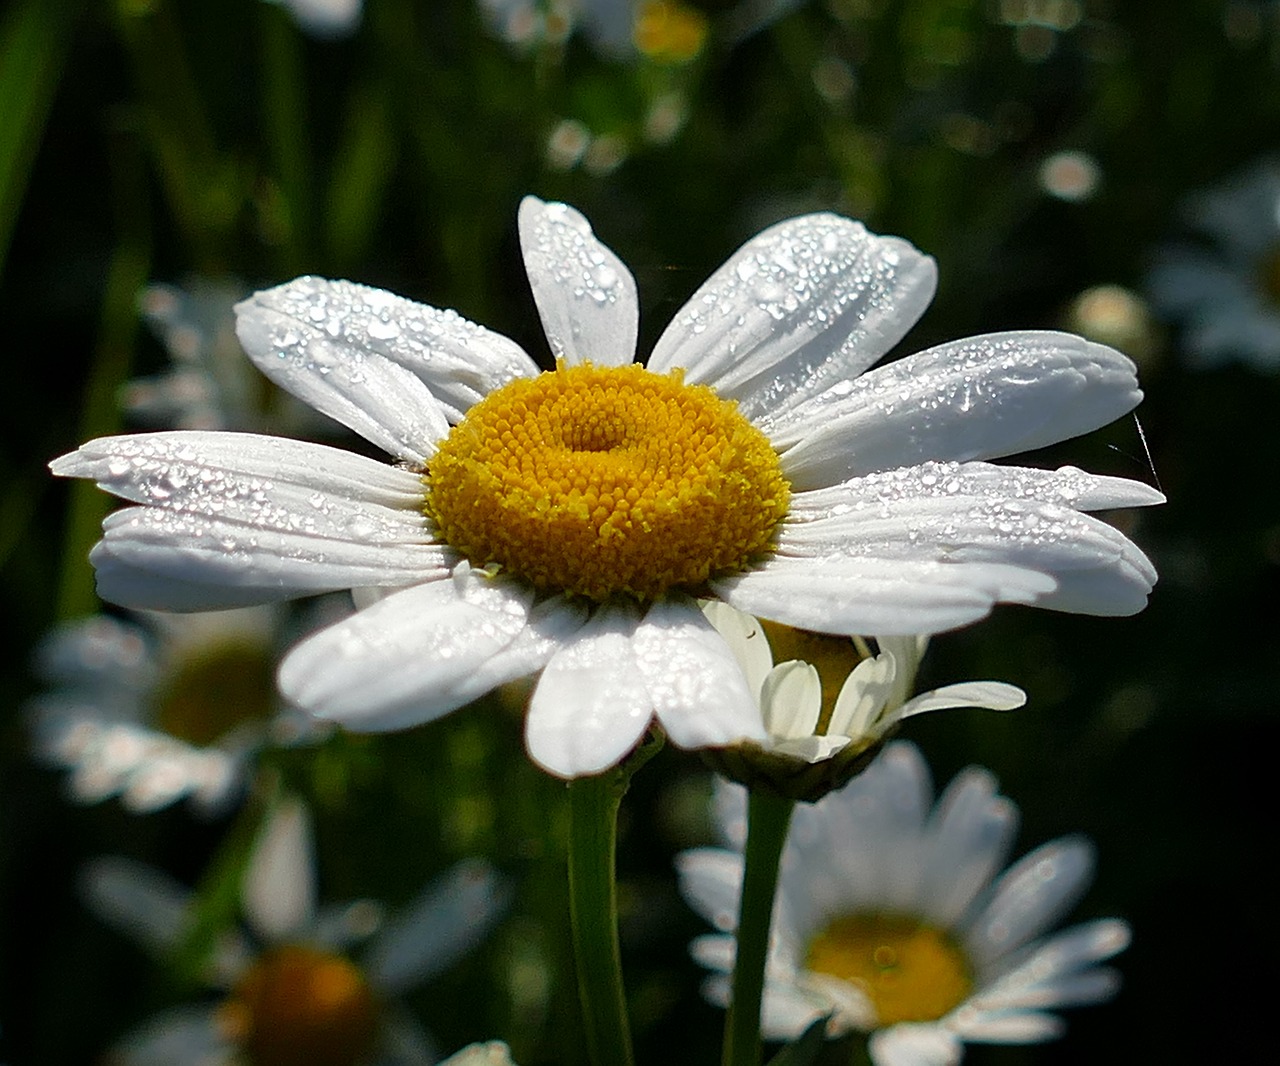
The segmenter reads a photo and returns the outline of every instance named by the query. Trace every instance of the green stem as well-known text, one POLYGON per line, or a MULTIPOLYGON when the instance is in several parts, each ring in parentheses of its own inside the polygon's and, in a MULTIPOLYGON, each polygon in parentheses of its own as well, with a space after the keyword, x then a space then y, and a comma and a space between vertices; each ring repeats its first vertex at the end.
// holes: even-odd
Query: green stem
POLYGON ((600 775, 573 779, 569 784, 570 826, 568 857, 570 909, 579 991, 591 1061, 598 1066, 630 1066, 633 1057, 622 976, 617 926, 615 866, 617 812, 630 775, 619 769, 600 775))
POLYGON ((736 959, 732 980, 731 1003, 726 1019, 722 1066, 759 1066, 761 1054, 760 1016, 772 913, 781 856, 795 800, 752 790, 749 794, 747 836, 737 932, 736 959))
POLYGON ((579 992, 590 1059, 597 1066, 631 1066, 633 1056, 618 942, 615 865, 617 814, 632 775, 660 749, 664 741, 660 733, 653 732, 621 764, 601 774, 572 779, 568 784, 569 814, 568 869, 570 913, 579 992))

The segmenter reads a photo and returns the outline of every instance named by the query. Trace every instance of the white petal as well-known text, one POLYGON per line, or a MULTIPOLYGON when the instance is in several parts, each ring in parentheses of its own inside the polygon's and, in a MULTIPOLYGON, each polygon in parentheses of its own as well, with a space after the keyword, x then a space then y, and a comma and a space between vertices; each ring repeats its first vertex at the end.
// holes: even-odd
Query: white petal
POLYGON ((126 1066, 230 1066, 237 1061, 237 1049, 227 1041, 214 1006, 173 1008, 158 1014, 127 1035, 110 1053, 110 1061, 126 1066))
POLYGON ((778 754, 788 755, 812 763, 824 761, 848 746, 853 738, 843 735, 829 733, 822 735, 802 737, 773 742, 770 746, 770 750, 778 754))
POLYGON ((1026 701, 1026 693, 1016 686, 992 681, 979 681, 949 685, 920 695, 910 700, 901 708, 896 717, 903 718, 936 710, 968 707, 996 710, 1012 710, 1023 706, 1026 701))
POLYGON ((190 914, 191 892, 167 874, 138 862, 121 857, 109 856, 92 860, 86 864, 81 876, 82 891, 89 906, 98 916, 123 933, 133 938, 158 957, 163 957, 177 947, 190 914))
POLYGON ((1054 580, 1046 575, 1013 566, 978 562, 940 562, 925 560, 831 558, 785 559, 774 557, 759 569, 711 581, 713 590, 739 610, 813 631, 845 635, 861 633, 908 634, 940 632, 974 622, 989 613, 995 602, 1033 602, 1055 588, 1054 580))
POLYGON ((766 735, 756 702, 732 651, 691 598, 671 594, 652 605, 632 637, 635 661, 646 686, 655 712, 672 743, 685 748, 720 746, 742 739, 765 740, 766 735))
POLYGON ((277 942, 304 935, 312 924, 316 913, 316 896, 314 842, 310 816, 305 806, 295 798, 286 798, 276 805, 258 835, 242 884, 244 914, 256 932, 267 942, 277 942))
POLYGON ((634 278, 623 262, 594 235, 587 219, 573 208, 561 203, 547 203, 527 195, 520 205, 518 217, 521 244, 526 271, 552 352, 571 366, 589 361, 599 366, 620 366, 634 361, 638 328, 639 306, 634 278))
MULTIPOLYGON (((736 954, 736 943, 734 937, 716 934, 706 934, 694 938, 690 943, 690 955, 697 962, 706 968, 727 974, 732 971, 736 954)), ((727 998, 719 1004, 727 1003, 727 998)))
POLYGON ((879 655, 859 661, 842 686, 832 712, 830 731, 854 737, 868 736, 875 730, 890 694, 894 691, 898 671, 897 660, 890 652, 883 651, 879 655))
POLYGON ((210 431, 175 431, 98 438, 48 464, 55 475, 95 479, 100 488, 131 502, 205 513, 230 513, 240 516, 261 510, 262 493, 280 491, 305 500, 322 518, 330 497, 338 501, 357 501, 399 511, 419 511, 424 489, 417 474, 344 450, 300 440, 246 433, 210 431), (326 498, 310 503, 315 492, 326 498))
MULTIPOLYGON (((764 570, 789 558, 830 561, 828 557, 844 557, 859 565, 882 563, 905 570, 913 563, 938 562, 949 568, 977 562, 1006 568, 995 586, 979 568, 976 585, 1000 601, 1031 602, 1059 610, 1102 615, 1130 614, 1142 609, 1157 576, 1146 556, 1119 531, 1099 520, 1055 503, 990 496, 942 497, 916 494, 913 483, 873 504, 864 498, 866 486, 857 481, 848 483, 849 501, 812 520, 798 510, 783 523, 777 541, 777 555, 760 567, 764 570)), ((896 626, 863 632, 904 632, 896 626)), ((937 632, 922 626, 914 632, 937 632)))
POLYGON ((630 606, 605 605, 567 641, 545 666, 533 694, 526 720, 526 747, 532 759, 549 772, 565 778, 597 773, 617 763, 640 739, 653 716, 653 701, 637 663, 632 637, 641 620, 638 610, 630 606))
POLYGON ((772 654, 766 637, 757 619, 734 608, 720 600, 703 600, 700 604, 704 614, 726 641, 740 664, 747 679, 749 688, 753 694, 759 694, 765 678, 773 666, 772 654))
POLYGON ((236 307, 238 335, 246 351, 263 372, 294 395, 355 430, 396 457, 421 461, 447 429, 445 419, 457 421, 472 404, 503 384, 538 373, 536 365, 515 342, 464 319, 452 311, 435 309, 383 291, 347 282, 305 277, 254 295, 236 307))
POLYGON ((692 908, 719 930, 730 933, 737 923, 743 866, 742 853, 723 849, 705 847, 687 850, 676 856, 675 863, 681 893, 692 908))
POLYGON ((400 993, 444 971, 476 946, 488 933, 510 904, 511 888, 491 864, 477 857, 457 864, 420 894, 407 908, 384 925, 364 960, 365 970, 382 993, 400 993))
POLYGON ((766 677, 761 690, 760 707, 765 727, 772 743, 803 738, 811 738, 817 725, 821 709, 821 685, 817 669, 811 664, 796 659, 778 665, 766 677))
POLYGON ((1054 978, 1045 982, 1005 988, 993 993, 983 992, 973 1000, 973 1005, 983 1010, 995 1011, 1057 1009, 1101 1003, 1111 999, 1121 987, 1121 976, 1111 968, 1100 967, 1054 978))
POLYGON ((945 344, 883 366, 854 381, 842 381, 787 415, 770 434, 775 446, 786 449, 785 470, 793 485, 804 487, 835 483, 848 477, 933 460, 965 460, 994 457, 1032 450, 1102 427, 1136 406, 1141 398, 1133 363, 1119 352, 1066 333, 1024 332, 981 336, 945 344))
POLYGON ((1126 948, 1131 940, 1131 933, 1126 923, 1116 919, 1103 919, 1073 927, 1028 947, 1024 957, 981 991, 981 1004, 984 1008, 1001 1005, 1006 995, 1022 995, 1027 989, 1055 985, 1061 980, 1109 958, 1126 948))
POLYGON ((362 585, 404 584, 438 574, 444 563, 444 550, 434 545, 421 510, 422 486, 415 475, 344 451, 296 441, 247 434, 179 432, 99 439, 50 464, 57 475, 91 477, 103 488, 130 501, 153 506, 116 511, 104 524, 106 535, 93 554, 103 597, 139 608, 216 609, 362 585))
POLYGON ((472 676, 513 642, 526 625, 534 594, 523 585, 501 578, 491 578, 459 563, 452 578, 402 590, 304 640, 287 655, 279 670, 280 690, 300 707, 358 732, 405 728, 446 714, 478 695, 472 676))
POLYGON ((926 830, 927 839, 924 869, 917 897, 921 911, 938 927, 951 928, 970 908, 974 901, 987 886, 1005 858, 1018 824, 1018 810, 1012 802, 998 794, 994 777, 983 769, 971 767, 957 775, 948 786, 933 812, 926 830))
POLYGON ((1004 873, 994 887, 992 898, 964 935, 966 945, 977 968, 990 966, 995 960, 1012 952, 1052 924, 1076 901, 1091 879, 1095 853, 1088 841, 1080 837, 1063 837, 1045 844, 1025 856, 1004 873))
POLYGON ((861 223, 829 214, 815 214, 780 222, 746 243, 691 297, 659 339, 648 366, 657 373, 684 367, 686 382, 709 384, 724 398, 736 400, 744 414, 768 434, 775 420, 793 407, 838 382, 857 376, 886 352, 907 332, 927 307, 936 285, 936 265, 903 239, 870 235, 861 223))
POLYGON ((1081 512, 1159 504, 1166 500, 1161 493, 1142 483, 1126 479, 1095 475, 1070 466, 1049 470, 975 462, 935 462, 931 461, 851 478, 829 487, 793 493, 788 515, 799 523, 866 508, 894 508, 903 500, 978 498, 999 498, 1055 504, 1081 512))
POLYGON ((1059 1017, 1028 1011, 989 1014, 978 1011, 971 1013, 962 1008, 947 1019, 950 1027, 966 1041, 973 1042, 1007 1044, 1039 1043, 1060 1037, 1065 1030, 1065 1024, 1059 1017))
POLYGON ((937 1024, 900 1024, 874 1032, 869 1039, 869 1049, 873 1066, 956 1066, 962 1059, 963 1049, 960 1041, 950 1032, 937 1024))
POLYGON ((131 507, 113 513, 104 521, 104 538, 90 553, 102 599, 136 609, 177 610, 218 610, 271 602, 317 593, 371 585, 404 585, 441 578, 448 573, 449 554, 441 547, 430 544, 375 545, 255 527, 236 522, 156 508, 131 507))

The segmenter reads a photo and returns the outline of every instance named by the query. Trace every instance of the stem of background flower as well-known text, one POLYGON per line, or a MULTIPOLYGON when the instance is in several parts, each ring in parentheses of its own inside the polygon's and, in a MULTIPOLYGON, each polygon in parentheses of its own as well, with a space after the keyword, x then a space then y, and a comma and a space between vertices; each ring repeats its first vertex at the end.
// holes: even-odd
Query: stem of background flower
POLYGON ((615 865, 617 814, 633 773, 661 747, 662 739, 652 736, 621 764, 599 775, 574 778, 568 783, 570 820, 568 850, 569 902, 579 993, 590 1057, 595 1066, 630 1066, 634 1059, 622 977, 617 925, 615 865))
POLYGON ((747 831, 730 1006, 726 1018, 722 1066, 759 1066, 761 1054, 760 1016, 772 913, 781 856, 795 800, 754 790, 749 792, 747 831))

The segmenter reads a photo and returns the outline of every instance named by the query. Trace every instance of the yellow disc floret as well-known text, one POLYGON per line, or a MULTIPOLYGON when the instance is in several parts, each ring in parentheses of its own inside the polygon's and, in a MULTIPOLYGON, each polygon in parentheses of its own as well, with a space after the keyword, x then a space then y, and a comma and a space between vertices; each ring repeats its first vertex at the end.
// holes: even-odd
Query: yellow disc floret
POLYGON ((354 1066, 367 1061, 376 1044, 378 1015, 374 996, 362 972, 344 957, 307 945, 285 944, 270 948, 247 969, 219 1010, 218 1019, 225 1036, 235 1043, 252 1066, 354 1066))
POLYGON ((964 953, 950 935, 905 915, 855 914, 838 917, 817 935, 809 945, 806 969, 838 978, 858 987, 872 1005, 878 1026, 937 1020, 964 1001, 972 987, 972 979, 964 953))
POLYGON ((479 566, 498 564, 543 590, 565 591, 600 601, 620 593, 648 600, 673 587, 695 587, 713 575, 741 567, 769 548, 774 531, 787 509, 789 490, 770 442, 735 407, 706 387, 685 385, 679 371, 660 376, 636 365, 612 368, 560 365, 553 371, 507 384, 471 408, 428 463, 426 510, 444 540, 479 566))

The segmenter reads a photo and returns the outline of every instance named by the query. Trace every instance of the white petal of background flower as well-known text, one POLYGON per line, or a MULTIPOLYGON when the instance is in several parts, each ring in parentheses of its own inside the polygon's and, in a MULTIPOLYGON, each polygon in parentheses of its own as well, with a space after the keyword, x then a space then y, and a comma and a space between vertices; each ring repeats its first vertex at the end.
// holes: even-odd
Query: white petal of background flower
POLYGON ((400 993, 442 972, 471 950, 486 936, 510 903, 512 888, 489 861, 477 858, 460 862, 423 890, 404 910, 386 921, 364 955, 363 964, 373 984, 382 992, 400 993))
POLYGON ((956 1066, 962 1059, 963 1050, 960 1042, 955 1036, 936 1026, 903 1024, 876 1032, 870 1037, 869 1046, 874 1066, 956 1066))
POLYGON ((173 1008, 156 1015, 130 1034, 112 1050, 112 1060, 124 1066, 234 1066, 237 1056, 235 1049, 227 1044, 214 1006, 173 1008))
POLYGON ((991 898, 964 933, 965 946, 976 965, 983 967, 1014 950, 1045 930, 1075 903, 1091 878, 1094 866, 1094 849, 1088 841, 1079 837, 1064 837, 1041 846, 1025 856, 1005 872, 995 884, 991 898))
POLYGON ((995 778, 982 768, 971 767, 958 774, 944 792, 926 827, 928 840, 918 897, 922 911, 933 921, 945 927, 953 926, 968 911, 979 894, 990 882, 1005 860, 1017 829, 1019 818, 1016 806, 998 793, 995 778))
POLYGON ((190 891, 166 874, 136 861, 117 856, 105 856, 88 861, 82 871, 80 880, 82 893, 90 907, 109 924, 137 941, 156 957, 165 957, 179 944, 188 915, 190 891))
POLYGON ((364 0, 272 0, 282 3, 291 13, 302 29, 317 37, 326 38, 342 37, 354 32, 360 23, 364 0))
POLYGON ((621 259, 596 238, 587 219, 575 209, 562 203, 547 203, 528 195, 521 203, 518 215, 521 246, 527 274, 551 350, 571 366, 589 361, 598 366, 622 366, 635 358, 640 306, 633 276, 621 259))
POLYGON ((452 578, 406 588, 304 640, 287 655, 279 671, 279 685, 285 696, 319 716, 339 721, 347 728, 358 731, 391 729, 428 721, 458 707, 470 697, 469 676, 509 645, 527 625, 533 591, 514 581, 489 577, 460 563, 452 578))
POLYGON ((268 943, 303 937, 314 923, 316 915, 316 899, 314 842, 310 814, 301 801, 286 797, 277 804, 260 830, 242 884, 242 899, 245 916, 256 932, 268 943))
POLYGON ((472 404, 503 384, 538 373, 536 365, 517 343, 458 315, 357 283, 304 277, 258 293, 237 306, 237 332, 248 354, 269 378, 359 432, 365 431, 338 415, 339 411, 397 441, 400 448, 426 448, 438 438, 437 406, 455 423, 472 404), (373 397, 374 382, 396 383, 405 380, 394 368, 408 372, 418 381, 399 397, 373 397), (424 387, 436 399, 421 414, 414 411, 424 387))
POLYGON ((686 382, 709 384, 724 398, 737 400, 743 413, 769 435, 776 420, 793 407, 840 381, 856 376, 886 353, 914 324, 930 302, 936 285, 936 264, 902 239, 870 234, 861 223, 829 214, 815 214, 779 222, 746 243, 699 288, 674 318, 655 346, 648 368, 658 373, 683 366, 686 382))
POLYGON ((714 927, 724 932, 731 932, 736 926, 741 890, 742 864, 735 855, 722 848, 692 848, 677 855, 675 864, 682 892, 697 912, 714 927))
POLYGON ((1001 457, 1071 438, 1107 424, 1136 406, 1141 398, 1133 362, 1114 350, 1062 332, 1025 332, 980 336, 950 343, 899 359, 853 380, 840 381, 815 398, 786 412, 769 436, 784 453, 783 469, 797 490, 824 485, 855 476, 933 460, 965 460, 1001 457))
POLYGON ((611 604, 603 607, 555 653, 541 674, 531 700, 525 724, 526 747, 532 759, 549 772, 566 777, 597 773, 618 761, 639 741, 653 716, 654 704, 636 660, 632 637, 641 619, 637 607, 611 604))

